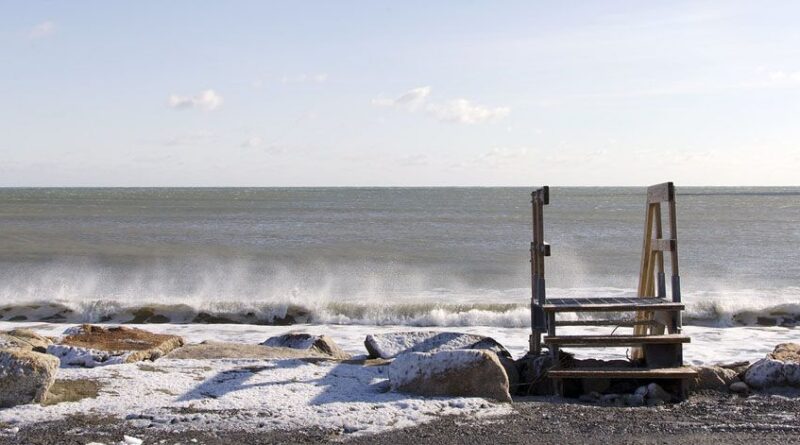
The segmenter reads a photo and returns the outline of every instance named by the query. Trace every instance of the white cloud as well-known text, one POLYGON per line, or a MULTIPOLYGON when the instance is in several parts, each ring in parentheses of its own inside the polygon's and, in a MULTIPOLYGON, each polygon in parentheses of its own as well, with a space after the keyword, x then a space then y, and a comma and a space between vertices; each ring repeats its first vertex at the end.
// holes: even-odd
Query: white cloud
POLYGON ((305 73, 301 74, 292 76, 284 75, 280 82, 284 83, 325 83, 328 79, 328 74, 324 73, 308 74, 305 73))
POLYGON ((223 102, 223 97, 211 89, 203 91, 196 95, 192 96, 180 96, 175 94, 169 95, 168 104, 171 108, 178 109, 185 109, 194 108, 206 111, 211 111, 219 107, 223 102))
POLYGON ((372 100, 372 104, 376 106, 398 108, 411 112, 421 110, 441 121, 465 124, 475 124, 502 119, 510 113, 509 107, 496 107, 492 108, 473 103, 467 99, 461 98, 440 103, 428 101, 432 89, 429 85, 412 89, 396 98, 392 99, 381 97, 372 100))
POLYGON ((261 137, 257 136, 251 136, 241 144, 241 147, 246 148, 254 148, 259 146, 263 144, 263 140, 261 137))
POLYGON ((56 31, 56 26, 54 22, 49 20, 43 22, 36 25, 31 28, 28 34, 29 38, 33 39, 37 39, 42 38, 48 36, 52 34, 56 31))
POLYGON ((406 109, 410 111, 414 111, 424 104, 430 94, 431 90, 431 86, 423 86, 412 89, 406 92, 394 99, 382 98, 384 97, 373 99, 372 104, 377 106, 386 107, 397 107, 406 109))
POLYGON ((448 122, 453 122, 467 124, 475 124, 500 119, 508 115, 511 110, 507 107, 499 107, 491 108, 472 103, 468 100, 463 98, 454 100, 441 104, 430 104, 427 109, 440 120, 448 122))

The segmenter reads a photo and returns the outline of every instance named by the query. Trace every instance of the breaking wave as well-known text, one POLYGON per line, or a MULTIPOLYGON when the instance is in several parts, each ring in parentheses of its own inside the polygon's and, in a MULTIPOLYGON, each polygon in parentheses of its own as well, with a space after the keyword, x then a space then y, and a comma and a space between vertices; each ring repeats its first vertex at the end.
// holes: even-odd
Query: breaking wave
MULTIPOLYGON (((137 324, 160 323, 217 323, 269 325, 318 324, 432 326, 488 326, 518 328, 530 326, 530 311, 527 303, 501 303, 491 304, 469 303, 459 304, 425 303, 389 304, 365 303, 322 303, 312 304, 257 302, 219 302, 195 305, 183 304, 150 304, 132 305, 106 300, 89 300, 85 301, 30 302, 0 306, 0 321, 27 321, 77 323, 130 323, 137 324)), ((800 303, 796 300, 775 304, 749 307, 718 299, 700 300, 688 301, 683 317, 684 324, 712 326, 779 326, 792 327, 800 325, 800 303)), ((591 317, 597 314, 582 314, 581 317, 591 317)))

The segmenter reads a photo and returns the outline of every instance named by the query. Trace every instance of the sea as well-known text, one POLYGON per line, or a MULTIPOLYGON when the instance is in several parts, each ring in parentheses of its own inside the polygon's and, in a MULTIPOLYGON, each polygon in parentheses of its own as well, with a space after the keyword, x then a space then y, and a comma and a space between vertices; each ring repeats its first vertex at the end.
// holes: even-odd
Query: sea
MULTIPOLYGON (((529 196, 533 188, 489 188, 0 188, 0 321, 15 321, 139 323, 217 323, 267 325, 309 324, 438 327, 483 326, 522 328, 529 326, 531 213, 529 196)), ((800 187, 677 187, 678 247, 686 325, 792 327, 800 324, 800 187)), ((553 248, 546 264, 549 297, 635 296, 642 248, 645 188, 551 187, 549 205, 545 207, 545 238, 553 248)))

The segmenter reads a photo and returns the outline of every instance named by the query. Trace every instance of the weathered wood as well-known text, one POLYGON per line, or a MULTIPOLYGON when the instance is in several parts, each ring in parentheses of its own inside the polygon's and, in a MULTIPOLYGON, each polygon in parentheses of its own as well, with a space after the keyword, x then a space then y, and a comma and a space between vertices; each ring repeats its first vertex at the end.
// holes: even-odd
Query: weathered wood
POLYGON ((586 336, 578 335, 546 337, 543 340, 545 344, 550 345, 579 347, 616 346, 635 346, 647 344, 664 344, 687 343, 691 342, 690 337, 676 334, 669 334, 667 335, 618 335, 586 336))
MULTIPOLYGON (((673 239, 653 239, 651 243, 652 249, 653 250, 661 252, 667 251, 671 252, 676 249, 677 244, 677 240, 673 239)), ((660 256, 661 267, 659 268, 661 273, 663 271, 663 256, 660 256)))
POLYGON ((564 299, 548 299, 546 304, 543 307, 546 312, 620 312, 641 310, 676 311, 686 309, 682 303, 674 303, 656 298, 572 298, 566 298, 564 299))
POLYGON ((607 326, 632 327, 640 324, 649 326, 662 325, 662 324, 654 320, 646 320, 642 321, 630 320, 621 320, 599 319, 597 320, 561 320, 557 321, 559 326, 607 326))
POLYGON ((698 373, 690 367, 678 367, 676 368, 584 368, 562 369, 552 369, 548 371, 548 376, 552 378, 597 378, 620 379, 630 378, 631 379, 675 379, 692 378, 698 373))
POLYGON ((647 195, 648 203, 657 203, 666 202, 670 201, 674 199, 674 186, 672 182, 667 182, 647 187, 647 195))

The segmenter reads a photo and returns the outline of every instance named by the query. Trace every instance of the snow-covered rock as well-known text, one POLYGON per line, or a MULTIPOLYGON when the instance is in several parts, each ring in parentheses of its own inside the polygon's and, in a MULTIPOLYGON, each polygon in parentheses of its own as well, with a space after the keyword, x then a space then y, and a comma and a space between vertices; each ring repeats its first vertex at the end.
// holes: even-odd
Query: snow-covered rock
POLYGON ((62 365, 90 367, 113 364, 128 363, 147 360, 155 360, 184 344, 184 340, 180 336, 159 334, 139 329, 120 326, 116 327, 107 327, 91 325, 82 325, 68 329, 58 343, 47 346, 47 352, 58 357, 61 361, 62 365))
POLYGON ((800 363, 788 362, 790 363, 784 363, 782 371, 787 385, 791 386, 800 387, 800 363))
POLYGON ((460 349, 430 353, 409 352, 398 355, 388 368, 390 385, 393 390, 427 396, 453 396, 482 397, 510 403, 509 381, 505 370, 494 352, 476 349, 460 349))
POLYGON ((312 352, 317 352, 336 359, 345 360, 351 358, 350 354, 341 349, 334 341, 333 339, 326 335, 313 335, 301 332, 290 332, 285 334, 268 338, 268 339, 260 344, 264 346, 297 349, 312 352))
POLYGON ((748 368, 745 374, 745 381, 748 386, 759 389, 775 386, 783 386, 786 382, 785 376, 783 372, 784 362, 770 358, 765 358, 756 362, 748 368))
POLYGON ((19 348, 0 350, 0 407, 9 407, 24 404, 43 401, 48 390, 54 382, 59 363, 58 359, 52 356, 19 348))
POLYGON ((766 358, 758 361, 749 367, 745 374, 745 382, 750 386, 758 389, 762 389, 774 386, 791 386, 800 387, 800 344, 796 343, 784 343, 776 346, 772 353, 768 354, 766 358))
POLYGON ((511 357, 510 353, 500 344, 492 338, 477 335, 451 332, 418 331, 401 332, 366 335, 365 346, 371 358, 378 358, 389 359, 406 352, 425 352, 430 353, 442 351, 465 349, 486 350, 492 351, 502 357, 511 357))
POLYGON ((273 347, 256 344, 247 344, 224 342, 214 342, 206 341, 198 344, 188 344, 169 353, 164 357, 171 359, 271 359, 310 358, 325 358, 329 356, 313 350, 294 349, 283 347, 273 347))
POLYGON ((27 350, 33 350, 37 352, 45 352, 47 347, 52 344, 51 340, 29 329, 14 329, 9 331, 0 332, 0 349, 15 348, 19 348, 27 350))

